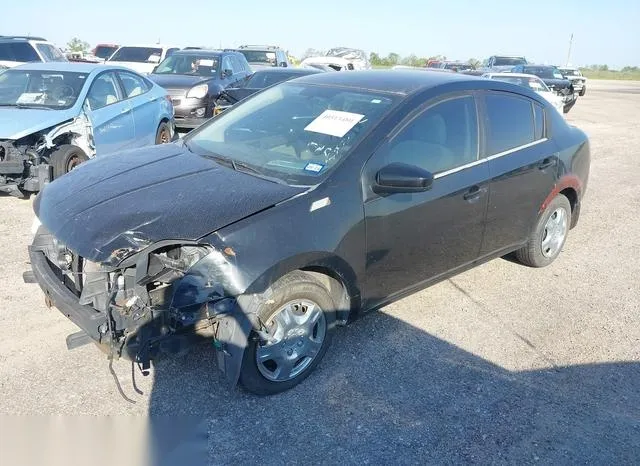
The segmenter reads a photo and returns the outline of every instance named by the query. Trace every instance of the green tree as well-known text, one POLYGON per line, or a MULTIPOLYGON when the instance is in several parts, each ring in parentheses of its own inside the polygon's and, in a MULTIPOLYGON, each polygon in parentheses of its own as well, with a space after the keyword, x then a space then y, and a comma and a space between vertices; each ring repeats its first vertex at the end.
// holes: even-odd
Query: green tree
POLYGON ((479 68, 481 64, 480 60, 479 60, 475 58, 471 58, 468 60, 468 64, 470 64, 474 69, 478 69, 479 68))
POLYGON ((398 64, 400 60, 400 55, 396 53, 389 53, 386 60, 388 61, 387 65, 393 66, 398 64))
POLYGON ((73 37, 67 44, 67 49, 72 52, 78 52, 87 53, 90 48, 90 44, 81 40, 77 37, 73 37))

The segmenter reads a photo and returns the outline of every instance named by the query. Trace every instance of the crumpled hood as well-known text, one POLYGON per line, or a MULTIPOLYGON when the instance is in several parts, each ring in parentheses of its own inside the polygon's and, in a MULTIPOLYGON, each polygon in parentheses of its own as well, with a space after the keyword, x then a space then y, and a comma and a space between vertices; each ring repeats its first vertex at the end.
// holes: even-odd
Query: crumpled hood
POLYGON ((45 187, 36 198, 34 211, 46 229, 70 249, 91 261, 115 264, 124 257, 160 240, 196 240, 210 233, 300 193, 303 189, 275 183, 221 166, 213 160, 191 152, 180 142, 96 157, 45 187))
POLYGON ((212 81, 213 77, 198 76, 174 74, 152 74, 147 77, 160 86, 166 89, 183 89, 187 90, 201 82, 208 81, 212 81))
POLYGON ((5 139, 16 140, 42 130, 55 126, 76 116, 76 111, 72 109, 63 110, 29 109, 24 109, 13 107, 0 107, 0 139, 5 139))

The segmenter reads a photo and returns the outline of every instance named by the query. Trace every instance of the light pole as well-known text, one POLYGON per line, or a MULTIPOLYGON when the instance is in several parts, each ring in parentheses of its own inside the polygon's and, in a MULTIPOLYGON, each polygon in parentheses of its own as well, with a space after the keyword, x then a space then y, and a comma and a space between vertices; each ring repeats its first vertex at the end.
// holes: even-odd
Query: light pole
POLYGON ((573 38, 573 32, 570 37, 568 52, 566 63, 566 66, 570 66, 570 59, 572 46, 573 38))

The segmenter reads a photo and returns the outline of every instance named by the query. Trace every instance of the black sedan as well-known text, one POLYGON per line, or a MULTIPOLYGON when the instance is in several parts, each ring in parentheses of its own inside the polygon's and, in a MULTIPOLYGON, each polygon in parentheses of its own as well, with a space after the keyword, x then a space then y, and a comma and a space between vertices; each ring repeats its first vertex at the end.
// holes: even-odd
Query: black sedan
POLYGON ((336 327, 473 266, 513 252, 524 265, 543 268, 557 258, 570 231, 578 222, 590 166, 590 144, 582 130, 569 126, 544 98, 524 87, 457 74, 413 71, 368 71, 343 73, 322 73, 279 84, 248 98, 175 143, 93 159, 48 185, 35 200, 34 210, 41 223, 29 251, 33 271, 25 273, 25 280, 39 282, 47 301, 82 329, 68 339, 69 348, 95 340, 115 357, 124 356, 148 368, 149 360, 183 347, 187 335, 213 339, 218 365, 232 384, 238 381, 253 393, 270 394, 289 389, 309 375, 326 352, 336 327))
POLYGON ((217 114, 243 99, 273 85, 296 78, 322 72, 321 70, 313 68, 274 68, 259 69, 246 79, 238 84, 223 90, 217 101, 214 113, 217 114))

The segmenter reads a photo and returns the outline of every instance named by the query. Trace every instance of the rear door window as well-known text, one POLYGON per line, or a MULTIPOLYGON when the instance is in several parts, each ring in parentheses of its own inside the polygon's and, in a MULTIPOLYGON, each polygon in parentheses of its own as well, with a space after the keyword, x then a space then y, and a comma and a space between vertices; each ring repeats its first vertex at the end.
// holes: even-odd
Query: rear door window
POLYGON ((532 103, 529 99, 510 94, 490 93, 485 96, 486 111, 488 119, 487 147, 487 155, 493 155, 531 143, 536 139, 533 108, 532 103))
POLYGON ((0 43, 0 60, 22 62, 38 62, 42 61, 32 46, 27 42, 7 42, 3 43, 0 43))

